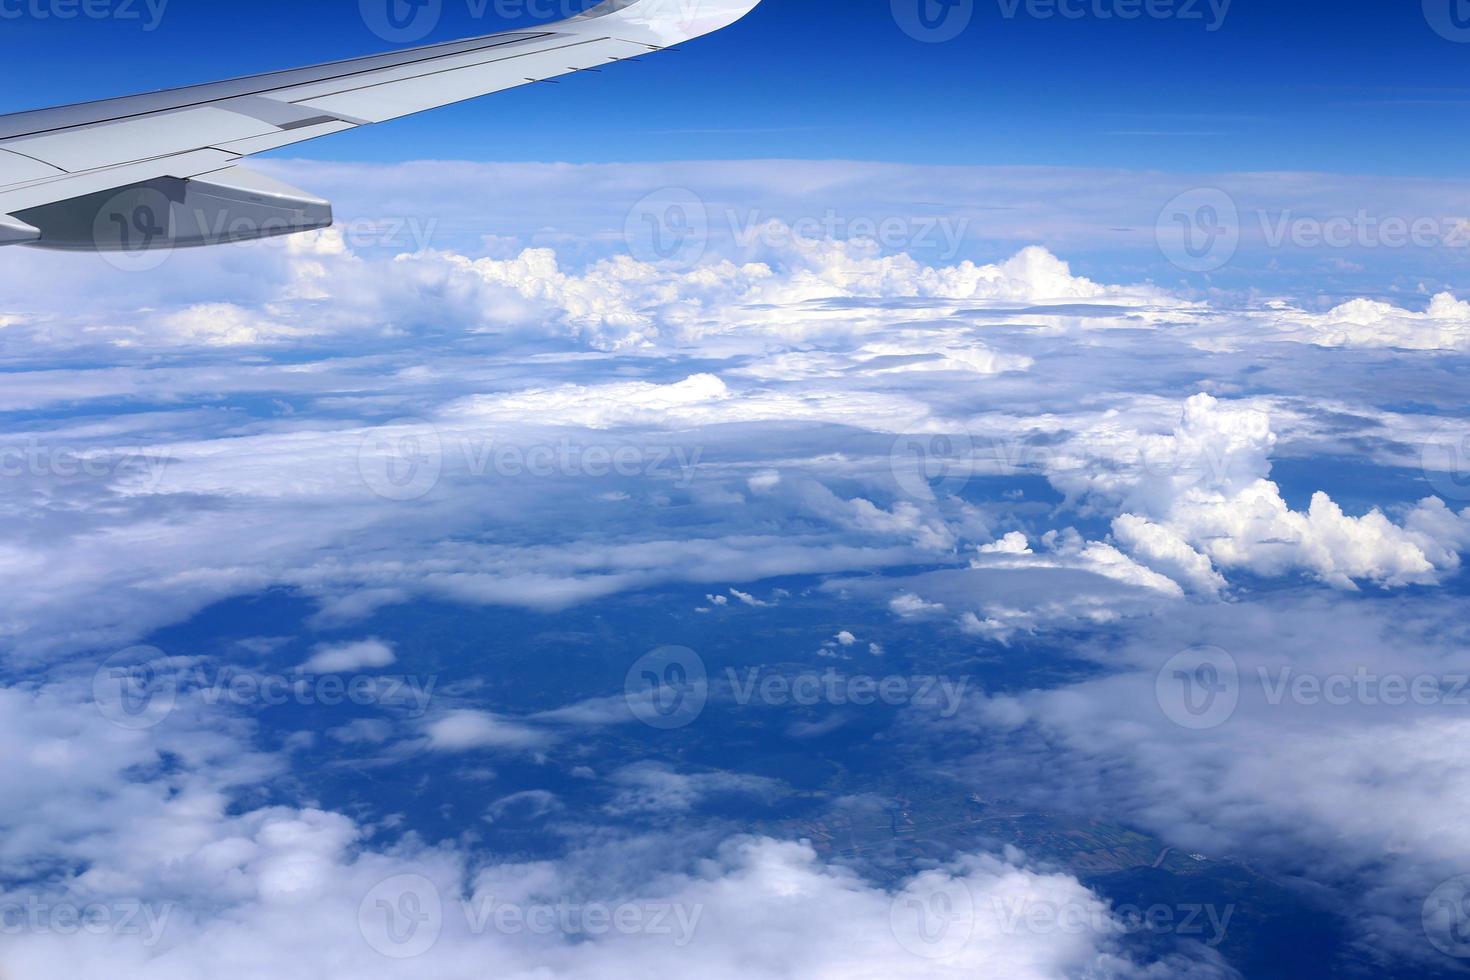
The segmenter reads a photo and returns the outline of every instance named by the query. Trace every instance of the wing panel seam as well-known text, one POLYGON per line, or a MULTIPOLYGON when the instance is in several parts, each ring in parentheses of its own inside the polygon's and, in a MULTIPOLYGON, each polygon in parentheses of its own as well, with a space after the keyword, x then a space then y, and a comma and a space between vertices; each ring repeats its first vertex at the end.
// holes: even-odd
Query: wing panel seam
POLYGON ((376 88, 432 77, 437 75, 470 70, 507 62, 519 59, 563 51, 589 44, 617 39, 605 37, 597 37, 532 52, 527 52, 470 64, 430 71, 397 79, 392 79, 361 86, 307 96, 291 102, 294 105, 308 104, 316 100, 330 98, 346 94, 371 91, 376 88))
MULTIPOLYGON (((4 148, 9 141, 122 121, 130 119, 158 115, 162 113, 213 105, 229 99, 253 95, 257 96, 310 84, 318 84, 389 69, 407 67, 431 62, 439 58, 451 56, 443 53, 392 65, 374 67, 295 84, 275 85, 227 96, 204 98, 197 102, 186 103, 164 109, 148 109, 71 125, 56 126, 5 136, 0 142, 0 148, 4 148)), ((456 53, 469 53, 488 50, 513 44, 542 40, 549 37, 562 36, 555 31, 521 35, 515 38, 456 53)), ((72 105, 32 111, 41 112, 63 111, 74 108, 84 108, 89 103, 78 103, 72 105)), ((304 69, 285 69, 280 71, 256 76, 246 76, 244 80, 257 78, 263 79, 304 69)), ((347 65, 360 58, 328 64, 347 65)), ((204 87, 221 83, 205 83, 204 87)), ((167 94, 168 90, 158 93, 146 94, 167 94)), ((380 57, 369 55, 364 58, 380 57)), ((121 98, 135 98, 132 96, 125 96, 121 98)))

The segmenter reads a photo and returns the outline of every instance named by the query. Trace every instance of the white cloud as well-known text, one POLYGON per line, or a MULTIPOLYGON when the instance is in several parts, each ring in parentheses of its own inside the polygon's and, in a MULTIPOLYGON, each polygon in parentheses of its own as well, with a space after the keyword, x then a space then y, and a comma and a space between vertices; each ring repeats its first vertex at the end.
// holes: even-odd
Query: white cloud
POLYGON ((1032 553, 1027 537, 1023 532, 1014 531, 1008 533, 998 540, 989 544, 979 546, 978 551, 982 554, 995 554, 1028 555, 1032 553))
MULTIPOLYGON (((971 856, 903 883, 894 895, 818 858, 807 845, 764 838, 737 838, 716 849, 673 833, 590 844, 554 861, 484 864, 456 845, 427 846, 410 834, 394 843, 373 842, 373 831, 341 813, 283 805, 251 810, 231 807, 231 790, 277 772, 281 763, 252 752, 226 716, 183 711, 161 726, 139 731, 116 727, 86 701, 83 685, 0 690, 12 761, 3 780, 4 861, 11 876, 28 866, 40 873, 30 891, 7 891, 3 897, 45 909, 70 904, 131 910, 128 927, 62 933, 44 928, 14 930, 0 958, 8 976, 106 975, 119 977, 260 976, 347 978, 392 972, 397 949, 371 917, 408 880, 428 900, 434 935, 412 968, 452 978, 521 973, 555 977, 606 976, 609 961, 636 972, 662 973, 694 958, 711 977, 845 975, 860 964, 893 977, 965 976, 989 969, 1024 978, 1059 978, 1084 968, 1101 977, 1141 975, 1117 944, 1118 930, 1101 901, 1071 877, 1030 870, 1021 855, 971 856), (684 931, 534 932, 475 927, 480 920, 459 910, 495 910, 494 902, 522 909, 560 902, 665 909, 660 922, 682 910, 684 931), (935 895, 962 896, 963 929, 939 959, 902 920, 908 901, 935 895), (1031 908, 1077 907, 1089 928, 1056 934, 1019 925, 1031 908), (750 936, 762 936, 761 955, 751 959, 750 936), (151 766, 161 751, 171 754, 168 768, 151 766), (50 873, 59 866, 75 868, 58 879, 50 873)), ((686 775, 643 764, 614 775, 615 800, 637 812, 680 814, 714 793, 770 793, 770 781, 715 773, 686 775)), ((560 806, 551 793, 530 791, 500 796, 486 811, 491 820, 545 818, 560 806)), ((1218 970, 1217 960, 1200 951, 1200 968, 1218 970)))
POLYGON ((1214 568, 1209 558, 1194 549, 1182 535, 1170 528, 1151 523, 1135 515, 1125 513, 1112 523, 1113 535, 1139 562, 1190 588, 1194 592, 1210 595, 1219 594, 1226 586, 1226 580, 1214 568))
MULTIPOLYGON (((1420 445, 1457 415, 1461 366, 1453 357, 1386 354, 1379 347, 1463 351, 1467 304, 1441 295, 1419 314, 1410 300, 1237 309, 1225 293, 1195 303, 1150 285, 1110 285, 1029 243, 1034 217, 997 234, 1007 251, 968 261, 832 241, 725 256, 684 272, 595 253, 564 226, 608 205, 589 191, 551 227, 533 195, 497 194, 526 224, 489 255, 440 240, 398 258, 350 245, 346 231, 295 239, 285 248, 173 256, 166 275, 118 277, 69 265, 67 290, 47 289, 46 256, 19 254, 3 327, 12 361, 0 399, 19 445, 116 461, 95 475, 25 470, 6 479, 0 636, 11 659, 106 649, 231 597, 283 585, 320 604, 309 626, 335 628, 419 597, 554 611, 621 593, 687 582, 719 604, 767 605, 771 577, 823 576, 801 600, 866 599, 913 630, 952 629, 1018 647, 1051 630, 1107 630, 1124 642, 1145 624, 1192 616, 1255 617, 1226 576, 1312 576, 1328 584, 1433 585, 1448 580, 1470 540, 1463 498, 1416 502, 1420 445), (475 467, 485 447, 563 445, 683 450, 686 466, 599 480, 580 472, 514 477, 475 467), (362 446, 425 430, 394 417, 423 418, 440 441, 442 474, 426 496, 408 503, 377 496, 362 475, 362 446), (1271 465, 1329 453, 1383 466, 1352 501, 1334 488, 1294 511, 1271 465), (921 489, 896 469, 896 436, 949 435, 984 452, 972 481, 931 459, 921 489), (1404 407, 1403 391, 1439 408, 1437 418, 1404 407), (1213 393, 1178 402, 1181 377, 1213 393), (1068 498, 1058 507, 1039 474, 1068 498)), ((156 959, 93 937, 69 946, 26 935, 7 964, 40 975, 198 976, 202 964, 251 975, 376 975, 392 967, 357 946, 357 903, 385 875, 426 872, 457 898, 484 854, 373 841, 374 828, 310 806, 249 810, 243 793, 287 772, 285 760, 251 751, 246 718, 219 718, 144 737, 62 708, 54 690, 0 694, 15 747, 0 860, 38 880, 73 867, 76 893, 175 896, 199 914, 156 959)), ((1135 780, 1097 793, 1161 832, 1286 855, 1310 853, 1345 879, 1361 871, 1360 854, 1409 853, 1385 888, 1400 901, 1465 848, 1450 827, 1466 787, 1449 748, 1465 733, 1439 716, 1372 728, 1296 717, 1285 727, 1246 713, 1230 735, 1187 742, 1138 713, 1150 695, 1147 669, 1119 680, 987 702, 984 723, 1062 744, 1081 793, 1103 773, 1135 780), (1304 777, 1279 767, 1283 751, 1327 762, 1304 777)), ((485 883, 548 882, 563 892, 704 900, 718 927, 702 940, 701 971, 714 975, 1128 975, 1132 969, 1105 935, 1023 935, 985 918, 976 944, 937 966, 891 942, 891 896, 787 842, 740 841, 697 867, 632 868, 616 887, 567 861, 489 868, 485 883), (772 939, 752 965, 748 936, 772 939)), ((322 728, 335 752, 531 752, 537 764, 573 742, 562 727, 633 723, 625 698, 613 695, 518 719, 465 707, 429 718, 417 739, 376 717, 322 728)), ((510 943, 452 934, 428 961, 436 975, 597 975, 608 958, 677 973, 688 957, 635 941, 510 943)), ((608 780, 609 805, 626 813, 692 815, 721 791, 767 800, 772 787, 744 775, 630 766, 608 780)), ((1014 856, 965 860, 900 887, 909 898, 962 879, 980 902, 1059 894, 1092 909, 1095 896, 1014 856)), ((392 648, 367 642, 318 649, 304 670, 384 667, 392 648)), ((906 182, 895 170, 833 164, 844 187, 885 195, 906 182)), ((1048 209, 1057 175, 994 174, 995 182, 1048 209)), ((1133 226, 1092 193, 1070 201, 1092 230, 1133 226)), ((554 811, 545 794, 507 789, 498 819, 554 811)), ((1350 636, 1273 618, 1288 633, 1339 650, 1350 636)), ((1333 596, 1322 619, 1351 618, 1348 597, 1333 596)), ((567 167, 574 173, 607 192, 608 171, 567 167)), ((384 171, 341 168, 370 187, 384 171)))
POLYGON ((1419 909, 1438 883, 1457 874, 1469 841, 1459 816, 1463 794, 1470 791, 1470 764, 1456 748, 1468 731, 1453 691, 1467 670, 1453 600, 1433 599, 1408 603, 1387 599, 1346 602, 1320 594, 1261 601, 1186 607, 1178 615, 1131 630, 1122 650, 1093 653, 1115 670, 1100 679, 1011 697, 981 697, 972 702, 967 723, 1010 739, 976 757, 969 776, 1020 794, 1033 805, 1062 807, 1136 822, 1174 845, 1218 859, 1252 860, 1264 866, 1287 866, 1331 895, 1334 907, 1345 910, 1371 954, 1411 962, 1434 954, 1420 930, 1419 909), (1216 645, 1230 656, 1227 694, 1234 709, 1183 728, 1173 718, 1185 718, 1166 671, 1174 654, 1201 643, 1216 645), (1427 678, 1418 701, 1410 693, 1415 678, 1427 678), (1310 765, 1282 765, 1282 759, 1312 760, 1310 765))
POLYGON ((1342 304, 1323 314, 1315 314, 1280 306, 1263 316, 1287 336, 1326 347, 1365 348, 1397 348, 1417 350, 1470 350, 1470 303, 1458 300, 1452 293, 1444 292, 1434 295, 1423 312, 1415 312, 1376 300, 1356 299, 1342 304))
POLYGON ((388 741, 394 728, 390 722, 380 719, 369 719, 363 718, 328 730, 326 735, 340 742, 351 745, 360 744, 380 744, 388 741))
POLYGON ((552 741, 547 733, 484 711, 462 709, 449 712, 424 726, 430 749, 446 752, 464 752, 484 749, 513 751, 540 749, 552 741))
POLYGON ((329 673, 343 673, 388 666, 395 662, 396 656, 390 644, 376 637, 348 643, 319 646, 308 660, 298 668, 301 672, 318 674, 329 673))
POLYGON ((888 604, 891 611, 903 618, 914 618, 945 613, 945 605, 927 601, 922 597, 912 593, 902 593, 892 598, 888 604))
MULTIPOLYGON (((1389 586, 1432 583, 1459 566, 1458 556, 1422 532, 1393 522, 1376 508, 1359 517, 1347 515, 1326 493, 1316 492, 1307 511, 1291 511, 1277 484, 1269 480, 1271 452, 1277 441, 1267 414, 1248 405, 1229 404, 1202 393, 1187 400, 1180 422, 1170 435, 1129 432, 1115 427, 1096 431, 1077 441, 1056 463, 1050 475, 1059 488, 1099 497, 1122 510, 1113 532, 1142 561, 1206 593, 1218 592, 1223 582, 1213 568, 1244 569, 1268 577, 1302 570, 1340 588, 1353 588, 1358 580, 1389 586)), ((1464 539, 1463 520, 1438 510, 1434 526, 1455 541, 1464 539)), ((1410 523, 1422 529, 1430 524, 1426 517, 1414 517, 1410 523)), ((1427 500, 1420 509, 1436 507, 1427 500)))
MULTIPOLYGON (((227 347, 264 345, 309 336, 312 332, 306 328, 288 326, 271 320, 257 312, 226 303, 212 303, 193 306, 162 315, 157 324, 162 336, 150 334, 139 338, 142 343, 151 347, 164 338, 181 346, 198 345, 227 347)), ((118 339, 119 346, 132 346, 136 341, 118 339)))
POLYGON ((634 814, 685 813, 693 810, 708 798, 727 795, 753 796, 768 799, 778 795, 782 788, 779 782, 767 778, 727 772, 681 773, 666 765, 650 762, 633 763, 611 774, 608 779, 615 791, 605 808, 608 812, 624 816, 634 814))

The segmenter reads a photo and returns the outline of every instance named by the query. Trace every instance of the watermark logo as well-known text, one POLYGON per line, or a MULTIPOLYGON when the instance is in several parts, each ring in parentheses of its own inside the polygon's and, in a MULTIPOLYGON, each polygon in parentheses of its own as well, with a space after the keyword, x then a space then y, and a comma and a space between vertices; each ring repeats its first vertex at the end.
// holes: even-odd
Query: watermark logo
POLYGON ((118 270, 129 273, 154 271, 167 262, 174 252, 171 246, 174 221, 173 204, 166 194, 152 186, 142 185, 122 190, 111 196, 101 205, 93 221, 92 240, 103 260, 118 270))
POLYGON ((654 650, 640 658, 628 671, 625 681, 625 697, 632 714, 645 724, 658 730, 673 730, 683 728, 694 722, 703 712, 708 700, 708 674, 702 658, 694 651, 686 647, 666 646, 654 650))
POLYGON ((1184 651, 1171 658, 1159 671, 1156 678, 1156 699, 1163 713, 1176 724, 1187 729, 1199 731, 1217 728, 1230 720, 1239 705, 1240 695, 1239 667, 1233 656, 1219 647, 1201 646, 1184 651))
POLYGON ((94 702, 102 715, 114 724, 126 729, 138 731, 154 728, 172 713, 178 699, 178 676, 163 651, 151 646, 137 646, 118 652, 107 659, 94 673, 92 687, 94 702))
POLYGON ((1422 921, 1425 934, 1431 944, 1443 954, 1459 959, 1470 959, 1470 875, 1461 875, 1439 885, 1427 898, 1422 908, 1422 921))
POLYGON ((1257 208, 1243 213, 1228 192, 1215 188, 1195 188, 1176 197, 1163 208, 1156 224, 1156 240, 1163 255, 1180 270, 1199 273, 1216 271, 1231 262, 1250 233, 1250 241, 1272 250, 1337 250, 1470 249, 1470 217, 1452 214, 1420 215, 1377 213, 1362 208, 1350 213, 1307 214, 1288 209, 1275 211, 1257 208))
POLYGON ((1235 256, 1241 241, 1240 212, 1234 200, 1226 191, 1215 188, 1198 188, 1179 195, 1165 205, 1156 223, 1156 240, 1164 257, 1181 270, 1198 273, 1213 272, 1225 267, 1235 256))
POLYGON ((1425 18, 1432 29, 1444 39, 1457 43, 1470 43, 1470 0, 1423 0, 1423 9, 1425 18))
POLYGON ((601 479, 614 476, 626 478, 671 479, 677 488, 686 489, 692 486, 698 474, 703 455, 703 447, 624 444, 613 446, 598 444, 581 445, 564 438, 555 443, 542 443, 526 446, 509 443, 499 444, 490 439, 462 438, 453 443, 465 471, 470 477, 483 478, 492 474, 499 477, 547 479, 557 477, 601 479))
POLYGON ((1003 18, 1009 21, 1024 16, 1030 19, 1079 21, 1086 19, 1109 21, 1164 20, 1202 24, 1207 32, 1219 31, 1227 20, 1233 0, 998 0, 1003 18))
POLYGON ((761 249, 780 251, 816 249, 830 242, 868 243, 884 252, 925 252, 940 261, 952 261, 958 258, 971 226, 971 219, 949 215, 850 214, 830 207, 819 214, 777 216, 755 208, 742 211, 727 208, 720 217, 737 247, 745 253, 755 253, 761 249))
POLYGON ((380 882, 368 892, 358 907, 358 929, 370 948, 385 957, 400 960, 416 959, 430 952, 439 941, 450 918, 454 918, 457 932, 462 915, 464 932, 477 937, 494 933, 504 936, 560 936, 577 941, 611 935, 656 937, 681 950, 692 942, 704 914, 704 905, 631 900, 615 904, 577 901, 567 898, 531 903, 506 902, 486 893, 448 903, 433 882, 419 874, 401 874, 380 882))
POLYGON ((429 952, 439 940, 444 924, 443 901, 438 888, 427 878, 414 874, 403 874, 384 880, 369 891, 360 904, 358 911, 359 932, 373 950, 387 958, 404 960, 417 958, 429 952))
POLYGON ((383 499, 405 502, 423 498, 440 483, 446 471, 474 479, 634 479, 663 480, 682 490, 692 487, 700 472, 704 447, 655 444, 590 442, 585 445, 568 438, 525 445, 464 433, 446 435, 427 420, 405 417, 365 433, 358 450, 358 469, 365 486, 383 499))
POLYGON ((943 43, 956 39, 969 28, 975 13, 975 0, 890 0, 893 18, 903 32, 913 39, 923 43, 943 43))
POLYGON ((1470 674, 1425 674, 1411 675, 1396 673, 1380 674, 1360 665, 1351 673, 1341 671, 1328 674, 1306 673, 1287 666, 1275 670, 1259 666, 1256 671, 1266 704, 1274 708, 1287 703, 1307 707, 1341 707, 1356 705, 1367 707, 1442 706, 1461 708, 1470 707, 1470 674))
POLYGON ((1460 216, 1426 216, 1381 215, 1360 209, 1351 214, 1341 214, 1324 217, 1297 214, 1290 210, 1272 213, 1263 210, 1256 212, 1262 238, 1267 247, 1277 249, 1289 246, 1300 249, 1344 249, 1470 248, 1470 220, 1460 216))
POLYGON ((421 418, 402 418, 368 432, 361 443, 357 458, 359 474, 365 485, 378 496, 391 501, 408 502, 423 498, 437 486, 443 471, 443 443, 437 428, 431 423, 421 418))
POLYGON ((503 935, 563 936, 574 939, 595 938, 610 935, 658 937, 667 940, 674 948, 685 949, 693 940, 704 912, 703 904, 689 905, 659 902, 627 902, 616 904, 600 902, 575 902, 564 898, 557 901, 525 904, 498 901, 492 894, 461 902, 470 934, 481 935, 493 931, 503 935))
POLYGON ((1422 464, 1427 481, 1440 496, 1448 501, 1460 502, 1470 500, 1470 426, 1463 422, 1449 422, 1439 428, 1425 443, 1422 452, 1422 464))
POLYGON ((880 705, 893 708, 912 707, 934 711, 942 718, 954 718, 962 708, 970 678, 960 677, 891 675, 884 677, 842 674, 832 667, 823 672, 807 671, 792 676, 780 673, 764 673, 761 668, 748 668, 743 675, 734 668, 727 668, 725 674, 736 704, 743 707, 756 703, 770 707, 800 706, 865 707, 880 705))
MULTIPOLYGON (((1207 32, 1216 32, 1225 26, 1233 0, 996 0, 1000 19, 1007 21, 1023 19, 1039 21, 1118 21, 1163 20, 1202 25, 1207 32)), ((955 40, 970 27, 976 12, 975 0, 890 0, 893 19, 908 36, 925 43, 941 43, 955 40)))
POLYGON ((702 198, 687 188, 673 187, 658 190, 637 201, 626 217, 624 233, 631 255, 640 262, 689 269, 695 267, 703 257, 709 245, 710 231, 709 212, 702 198))
MULTIPOLYGON (((445 0, 360 0, 360 11, 363 22, 375 35, 392 43, 411 43, 424 39, 439 25, 445 14, 445 0)), ((463 0, 463 14, 473 21, 489 20, 505 26, 515 22, 545 24, 572 18, 587 12, 592 3, 588 0, 463 0)), ((650 22, 691 32, 702 19, 710 16, 710 0, 639 0, 639 14, 650 22)))
POLYGON ((288 706, 336 708, 346 706, 392 709, 412 719, 426 716, 438 681, 437 676, 322 673, 299 671, 293 674, 262 674, 227 666, 213 670, 203 663, 171 658, 155 647, 135 647, 111 656, 93 674, 93 698, 101 715, 120 727, 135 730, 151 729, 169 717, 185 697, 205 708, 271 708, 288 706))
POLYGON ((976 913, 973 895, 964 881, 936 873, 931 873, 920 877, 894 899, 890 908, 890 926, 893 935, 905 950, 923 959, 940 960, 951 958, 962 952, 972 939, 976 926, 976 913))
POLYGON ((1005 934, 1029 933, 1036 935, 1171 935, 1199 941, 1212 948, 1220 946, 1225 940, 1237 906, 1195 903, 1138 905, 1134 904, 1109 905, 1098 901, 1047 901, 1027 896, 1019 898, 1001 896, 993 899, 993 909, 1005 934))
POLYGON ((437 27, 443 14, 443 0, 359 0, 360 13, 364 23, 372 33, 387 42, 400 44, 417 42, 425 38, 437 27))
POLYGON ((890 449, 890 469, 900 490, 911 498, 932 501, 937 496, 951 496, 959 493, 974 474, 976 465, 976 446, 974 438, 967 432, 900 436, 890 449))

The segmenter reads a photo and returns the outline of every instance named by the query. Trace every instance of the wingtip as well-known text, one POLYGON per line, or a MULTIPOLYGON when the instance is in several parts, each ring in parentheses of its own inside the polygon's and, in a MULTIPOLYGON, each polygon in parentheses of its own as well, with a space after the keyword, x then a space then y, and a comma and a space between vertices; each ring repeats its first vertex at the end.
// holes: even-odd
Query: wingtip
POLYGON ((607 23, 603 18, 614 18, 618 23, 620 33, 637 32, 640 40, 660 46, 666 46, 719 31, 741 20, 759 6, 762 0, 606 0, 575 18, 573 22, 601 21, 599 28, 607 23))

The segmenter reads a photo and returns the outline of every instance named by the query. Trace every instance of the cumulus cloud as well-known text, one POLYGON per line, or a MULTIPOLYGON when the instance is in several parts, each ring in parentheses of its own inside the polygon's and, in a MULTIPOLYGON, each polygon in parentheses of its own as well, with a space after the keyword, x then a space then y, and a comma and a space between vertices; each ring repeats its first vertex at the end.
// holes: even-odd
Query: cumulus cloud
POLYGON ((945 606, 941 603, 929 602, 920 596, 913 593, 902 593, 889 600, 889 608, 897 615, 903 618, 916 618, 924 616, 945 613, 945 606))
POLYGON ((424 728, 431 750, 446 752, 464 752, 480 750, 500 750, 513 751, 538 749, 548 744, 551 740, 547 733, 484 711, 461 709, 446 714, 429 722, 424 728))
POLYGON ((1460 301, 1450 292, 1435 294, 1423 311, 1411 311, 1378 300, 1354 299, 1319 315, 1292 309, 1282 304, 1264 316, 1286 336, 1326 347, 1463 351, 1470 348, 1470 302, 1460 301))
POLYGON ((1187 400, 1180 421, 1170 435, 1104 430, 1087 435, 1057 461, 1051 479, 1064 490, 1100 497, 1123 511, 1112 526, 1116 536, 1141 561, 1206 593, 1218 593, 1224 584, 1216 568, 1241 569, 1269 577, 1300 570, 1344 589, 1362 580, 1390 587, 1434 582, 1460 565, 1458 555, 1445 546, 1464 539, 1463 524, 1470 516, 1446 515, 1442 502, 1421 502, 1403 524, 1395 523, 1378 509, 1353 517, 1323 491, 1315 493, 1306 512, 1292 510, 1269 475, 1275 438, 1268 414, 1247 404, 1228 404, 1204 393, 1187 400), (1448 535, 1449 541, 1433 539, 1424 532, 1431 525, 1448 535))
POLYGON ((992 543, 979 546, 978 550, 982 554, 996 554, 1027 555, 1032 553, 1027 536, 1022 532, 1014 531, 1009 532, 1000 539, 992 543))
POLYGON ((371 638, 349 643, 319 646, 310 658, 297 669, 305 673, 341 673, 388 666, 395 662, 396 656, 390 644, 377 638, 371 638))

